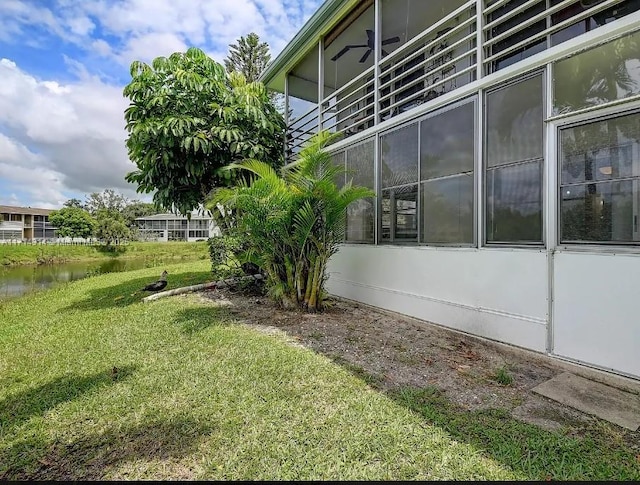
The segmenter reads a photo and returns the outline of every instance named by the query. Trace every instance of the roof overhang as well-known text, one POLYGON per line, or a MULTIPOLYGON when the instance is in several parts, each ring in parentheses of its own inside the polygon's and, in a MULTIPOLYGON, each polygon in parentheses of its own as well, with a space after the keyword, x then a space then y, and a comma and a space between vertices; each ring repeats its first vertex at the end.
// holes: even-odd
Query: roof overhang
POLYGON ((325 36, 360 0, 326 0, 321 6, 311 17, 277 57, 269 64, 259 79, 269 89, 280 92, 284 92, 286 74, 307 55, 309 51, 318 45, 319 39, 325 36))
POLYGON ((0 205, 0 213, 18 214, 29 215, 48 215, 55 209, 46 209, 38 208, 24 207, 10 206, 0 205))

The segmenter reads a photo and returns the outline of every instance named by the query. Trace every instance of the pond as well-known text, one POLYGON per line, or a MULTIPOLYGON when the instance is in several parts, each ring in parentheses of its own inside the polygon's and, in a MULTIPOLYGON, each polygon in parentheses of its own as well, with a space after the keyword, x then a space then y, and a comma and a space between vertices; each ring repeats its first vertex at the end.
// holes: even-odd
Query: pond
MULTIPOLYGON (((171 262, 160 260, 156 258, 114 259, 107 260, 74 262, 50 265, 0 267, 0 301, 20 296, 28 292, 39 289, 45 289, 62 282, 67 282, 85 278, 99 274, 115 272, 121 272, 164 265, 171 262)), ((178 262, 173 259, 173 263, 178 262)))

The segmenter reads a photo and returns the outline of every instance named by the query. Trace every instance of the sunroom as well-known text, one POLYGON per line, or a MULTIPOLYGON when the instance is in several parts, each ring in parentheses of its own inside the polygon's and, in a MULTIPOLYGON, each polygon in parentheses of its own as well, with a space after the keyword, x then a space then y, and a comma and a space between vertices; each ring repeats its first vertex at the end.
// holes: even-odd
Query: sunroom
POLYGON ((307 139, 321 129, 341 134, 329 148, 336 163, 348 168, 344 180, 373 188, 377 196, 348 208, 346 241, 332 260, 329 288, 334 294, 427 320, 435 323, 637 379, 640 375, 640 321, 636 304, 640 288, 640 0, 378 0, 326 1, 262 76, 268 88, 285 93, 287 120, 287 159, 294 160, 307 139))

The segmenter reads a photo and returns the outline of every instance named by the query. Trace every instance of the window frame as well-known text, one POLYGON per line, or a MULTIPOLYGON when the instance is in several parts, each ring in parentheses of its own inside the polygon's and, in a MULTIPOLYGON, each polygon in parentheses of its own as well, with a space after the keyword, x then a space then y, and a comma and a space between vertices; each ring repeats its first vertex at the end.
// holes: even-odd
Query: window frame
POLYGON ((482 242, 481 247, 492 248, 500 248, 547 249, 548 241, 546 228, 549 218, 546 210, 548 190, 546 172, 548 168, 547 145, 548 141, 547 126, 549 86, 547 80, 547 72, 548 66, 543 66, 510 78, 503 82, 489 87, 482 92, 482 160, 481 164, 482 176, 482 213, 478 219, 482 226, 482 242), (542 86, 542 96, 541 100, 542 112, 542 144, 541 157, 513 162, 492 167, 488 167, 488 116, 487 101, 489 95, 500 90, 505 89, 533 78, 541 76, 542 86), (517 241, 489 241, 487 227, 488 218, 487 187, 489 169, 496 170, 500 168, 514 166, 533 162, 541 160, 541 183, 540 187, 542 220, 541 221, 541 241, 537 242, 517 241))
MULTIPOLYGON (((376 209, 376 224, 377 228, 376 245, 387 246, 416 246, 420 245, 420 216, 421 212, 420 197, 420 152, 421 148, 420 133, 420 124, 424 116, 412 118, 406 122, 394 126, 387 130, 381 131, 376 134, 378 141, 377 145, 376 162, 377 183, 376 186, 377 198, 376 209), (417 137, 417 148, 416 181, 383 188, 382 175, 382 144, 381 140, 383 136, 405 129, 412 125, 415 125, 417 137), (383 191, 388 190, 393 190, 412 186, 416 186, 416 221, 417 225, 416 232, 416 240, 395 240, 394 236, 387 240, 382 239, 383 230, 382 219, 383 209, 382 205, 383 197, 383 191)), ((395 232, 395 222, 392 217, 390 224, 390 229, 391 233, 395 232)), ((391 199, 395 204, 395 196, 391 199)), ((394 211, 390 213, 393 215, 394 211)))
POLYGON ((480 93, 476 92, 471 95, 435 110, 419 118, 418 119, 418 222, 418 244, 422 246, 433 247, 466 248, 476 248, 478 244, 477 238, 479 218, 478 193, 478 184, 479 170, 481 169, 479 144, 481 135, 480 132, 481 128, 478 124, 478 120, 480 107, 480 93), (472 197, 473 203, 472 217, 473 221, 473 241, 470 243, 444 243, 422 242, 423 232, 422 195, 421 189, 424 183, 431 181, 442 180, 447 178, 458 177, 469 172, 461 172, 429 179, 422 180, 421 147, 422 149, 421 130, 422 122, 451 110, 456 109, 468 103, 473 104, 474 110, 473 120, 474 142, 474 155, 472 176, 473 180, 473 193, 472 197))
POLYGON ((373 198, 373 215, 374 219, 373 224, 373 239, 369 241, 350 241, 346 239, 347 233, 347 215, 345 212, 345 237, 340 244, 361 245, 365 245, 374 246, 378 244, 377 237, 378 221, 380 198, 380 193, 378 189, 378 176, 377 172, 378 168, 377 145, 377 136, 376 134, 359 139, 348 145, 342 146, 336 150, 328 149, 328 154, 333 158, 338 155, 342 155, 342 167, 345 171, 342 175, 342 183, 341 188, 347 183, 347 151, 361 145, 371 142, 373 143, 373 167, 374 181, 372 190, 377 194, 373 198))
POLYGON ((376 245, 376 229, 378 196, 379 192, 376 191, 376 171, 377 167, 376 160, 376 143, 375 136, 371 136, 362 139, 338 151, 337 153, 343 152, 344 160, 344 168, 345 170, 343 183, 346 184, 349 174, 346 170, 348 170, 348 151, 365 144, 372 143, 372 153, 373 157, 372 161, 373 181, 371 190, 375 191, 376 195, 372 198, 373 210, 373 217, 374 219, 372 225, 373 232, 371 240, 347 240, 348 230, 348 214, 345 215, 345 243, 361 245, 376 245))
MULTIPOLYGON (((586 114, 580 114, 555 125, 554 130, 556 140, 555 153, 556 160, 555 175, 556 179, 555 188, 556 220, 555 229, 557 236, 557 248, 564 250, 593 250, 601 252, 610 252, 619 251, 634 253, 640 253, 640 240, 635 242, 605 241, 566 241, 562 239, 562 147, 561 134, 562 130, 628 116, 635 115, 640 116, 640 106, 628 106, 624 110, 599 112, 594 116, 593 111, 586 114)), ((617 182, 625 180, 637 180, 640 184, 640 176, 636 176, 599 182, 617 182)), ((590 182, 585 182, 569 185, 582 186, 588 186, 590 182)))

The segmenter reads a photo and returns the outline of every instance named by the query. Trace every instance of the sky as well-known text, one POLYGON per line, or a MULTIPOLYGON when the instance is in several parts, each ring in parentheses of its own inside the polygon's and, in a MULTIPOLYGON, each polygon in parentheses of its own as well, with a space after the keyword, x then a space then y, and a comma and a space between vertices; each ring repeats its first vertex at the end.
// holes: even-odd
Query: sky
POLYGON ((137 168, 127 157, 124 113, 129 101, 121 95, 124 87, 130 80, 129 67, 133 60, 149 62, 156 57, 184 51, 191 46, 199 47, 220 64, 228 53, 228 46, 242 36, 254 31, 271 46, 272 58, 278 54, 321 4, 323 0, 0 0, 0 204, 58 209, 69 198, 84 200, 86 194, 112 188, 131 199, 150 200, 150 196, 136 193, 136 186, 125 182, 125 174, 137 168))

